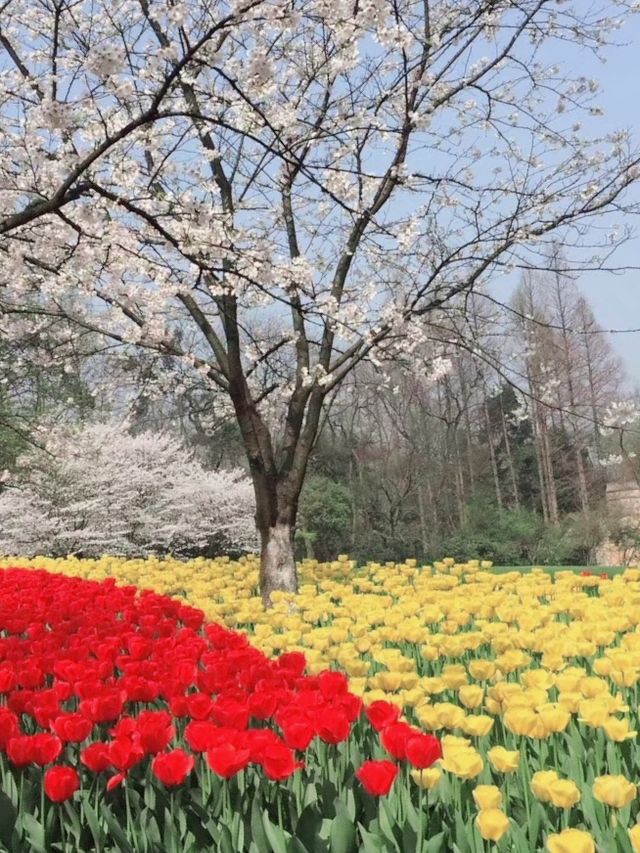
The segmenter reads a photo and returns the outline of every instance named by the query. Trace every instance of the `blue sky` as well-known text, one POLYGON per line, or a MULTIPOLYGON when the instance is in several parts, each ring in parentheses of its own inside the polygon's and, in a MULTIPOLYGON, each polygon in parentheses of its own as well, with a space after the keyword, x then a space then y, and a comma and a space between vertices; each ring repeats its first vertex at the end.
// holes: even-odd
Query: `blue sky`
MULTIPOLYGON (((601 83, 602 93, 599 102, 605 112, 604 122, 607 130, 622 127, 630 128, 636 146, 640 146, 640 15, 636 17, 617 34, 617 40, 626 44, 609 49, 607 64, 585 57, 584 75, 596 77, 601 83)), ((637 220, 627 223, 639 233, 619 251, 615 260, 619 266, 637 266, 638 270, 631 270, 619 275, 589 273, 580 280, 581 290, 589 298, 599 323, 606 328, 640 328, 640 215, 637 220)), ((624 360, 629 374, 630 386, 640 386, 640 333, 611 336, 615 347, 624 360)), ((640 200, 640 190, 636 190, 636 197, 640 200)))

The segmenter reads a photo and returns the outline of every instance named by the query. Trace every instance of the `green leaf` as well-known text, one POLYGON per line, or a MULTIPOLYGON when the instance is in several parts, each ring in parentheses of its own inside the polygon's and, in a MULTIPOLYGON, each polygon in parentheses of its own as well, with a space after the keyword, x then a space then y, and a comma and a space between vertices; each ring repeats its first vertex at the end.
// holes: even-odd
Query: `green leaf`
POLYGON ((97 816, 89 801, 88 794, 82 798, 81 803, 82 811, 92 834, 95 844, 97 848, 101 846, 104 840, 104 834, 99 825, 97 816))
POLYGON ((133 849, 127 837, 118 820, 116 819, 107 803, 103 801, 102 810, 102 814, 112 836, 122 853, 133 853, 133 849))
MULTIPOLYGON (((151 843, 154 844, 160 845, 161 841, 161 831, 155 813, 150 809, 145 809, 142 814, 144 819, 143 823, 145 834, 151 843)), ((207 835, 208 839, 208 843, 211 843, 211 837, 207 835)), ((195 831, 193 834, 196 835, 195 831)))
POLYGON ((219 827, 220 833, 217 849, 222 853, 238 853, 234 848, 231 834, 227 826, 222 825, 219 827))
POLYGON ((461 812, 456 812, 455 820, 456 828, 456 838, 457 846, 460 852, 461 853, 471 853, 471 848, 469 845, 467 837, 467 829, 460 813, 461 812))
POLYGON ((372 833, 366 830, 360 822, 358 825, 362 841, 361 850, 365 853, 384 853, 385 849, 384 843, 380 836, 372 833))
POLYGON ((11 841, 14 827, 16 822, 17 810, 10 798, 4 792, 0 791, 0 842, 9 849, 11 848, 11 841))
POLYGON ((292 837, 287 844, 287 853, 320 853, 326 849, 324 846, 321 848, 317 846, 308 849, 297 837, 292 837))
POLYGON ((445 832, 441 832, 427 840, 424 849, 426 853, 442 853, 446 850, 445 843, 445 832))
POLYGON ((322 817, 319 813, 314 803, 307 806, 301 813, 295 828, 295 835, 305 846, 309 851, 313 851, 317 839, 320 833, 320 829, 322 825, 322 817))
POLYGON ((267 811, 265 810, 262 816, 262 821, 265 833, 270 846, 273 853, 287 853, 287 847, 286 838, 283 831, 280 827, 272 824, 267 811))
POLYGON ((353 789, 350 788, 345 791, 345 799, 344 804, 346 813, 351 822, 355 825, 356 815, 356 806, 355 797, 353 789))
POLYGON ((67 815, 68 819, 66 827, 67 831, 72 833, 76 842, 76 846, 80 848, 80 838, 82 833, 82 829, 80 821, 77 807, 68 801, 66 801, 63 806, 67 815))
POLYGON ((251 837, 256 846, 259 851, 267 851, 269 846, 263 825, 262 818, 257 797, 253 801, 251 812, 251 837))
POLYGON ((400 848, 396 839, 393 827, 391 821, 392 819, 389 813, 388 801, 384 800, 380 801, 379 816, 379 826, 383 836, 390 842, 392 849, 400 853, 400 848))
POLYGON ((189 811, 186 814, 187 826, 189 830, 194 836, 196 840, 202 849, 207 849, 213 846, 213 838, 206 828, 203 821, 203 816, 200 808, 195 808, 193 803, 190 803, 189 811))
POLYGON ((407 820, 402 829, 402 851, 411 850, 416 850, 418 846, 418 835, 416 830, 407 820))
POLYGON ((331 853, 350 853, 355 849, 356 833, 356 828, 354 824, 347 814, 346 809, 343 804, 337 802, 337 807, 342 806, 342 810, 339 810, 336 816, 332 822, 330 836, 330 847, 331 853))
POLYGON ((30 844, 30 850, 34 853, 46 853, 45 838, 45 833, 44 826, 31 814, 27 813, 23 813, 21 817, 23 826, 30 844))

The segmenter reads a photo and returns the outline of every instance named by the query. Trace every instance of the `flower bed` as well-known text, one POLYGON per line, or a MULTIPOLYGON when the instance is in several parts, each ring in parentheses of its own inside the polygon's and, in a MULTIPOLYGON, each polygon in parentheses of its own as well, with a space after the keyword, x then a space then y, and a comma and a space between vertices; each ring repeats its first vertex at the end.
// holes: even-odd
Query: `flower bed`
MULTIPOLYGON (((246 636, 204 621, 203 612, 181 602, 109 580, 94 582, 36 570, 8 568, 0 571, 0 767, 2 774, 0 841, 10 850, 176 850, 349 850, 380 826, 375 797, 390 792, 400 769, 430 767, 441 755, 439 740, 399 721, 399 709, 380 703, 362 714, 362 700, 349 691, 346 675, 333 670, 307 676, 303 654, 291 651, 271 660, 250 644, 246 636), (363 759, 380 748, 377 728, 396 761, 363 759)), ((413 817, 403 837, 415 845, 420 819, 405 790, 387 816, 388 833, 400 832, 401 820, 413 817)))
MULTIPOLYGON (((173 788, 161 782, 149 757, 132 766, 123 785, 115 764, 94 779, 82 768, 82 786, 65 805, 86 820, 84 805, 98 795, 97 815, 104 830, 116 820, 137 850, 168 849, 169 825, 183 832, 176 850, 203 849, 202 825, 214 840, 214 849, 266 851, 432 851, 474 853, 486 850, 563 853, 640 853, 638 788, 640 751, 636 743, 640 665, 640 569, 629 569, 613 577, 567 571, 494 574, 475 561, 459 566, 450 559, 424 568, 408 563, 357 567, 345 558, 330 564, 304 563, 300 594, 281 597, 266 614, 257 595, 257 560, 86 560, 39 560, 48 569, 112 584, 107 598, 124 590, 140 603, 130 585, 150 586, 171 596, 167 608, 196 602, 219 627, 185 628, 173 610, 177 637, 186 631, 210 645, 209 631, 233 638, 275 671, 286 662, 307 660, 306 674, 297 672, 293 710, 300 710, 300 695, 323 693, 319 683, 341 685, 354 718, 347 726, 324 696, 324 711, 312 724, 276 711, 265 719, 250 715, 249 729, 272 730, 303 766, 281 782, 271 780, 258 760, 224 782, 241 745, 229 740, 217 755, 218 769, 188 739, 217 719, 194 720, 193 714, 210 713, 208 699, 197 698, 185 717, 179 703, 210 690, 189 685, 176 703, 164 697, 125 709, 125 717, 141 717, 142 711, 163 703, 177 732, 169 747, 189 753, 159 765, 160 773, 179 773, 194 755, 195 767, 183 785, 173 788), (112 792, 105 791, 110 777, 116 778, 112 792), (436 741, 440 741, 444 755, 438 761, 436 741), (199 809, 206 801, 209 824, 199 809), (185 847, 186 831, 195 835, 185 847), (365 711, 355 715, 361 698, 365 711)), ((34 815, 41 790, 31 767, 23 784, 34 815)), ((133 735, 108 722, 94 729, 104 740, 133 735)), ((45 805, 52 826, 57 807, 45 805)))

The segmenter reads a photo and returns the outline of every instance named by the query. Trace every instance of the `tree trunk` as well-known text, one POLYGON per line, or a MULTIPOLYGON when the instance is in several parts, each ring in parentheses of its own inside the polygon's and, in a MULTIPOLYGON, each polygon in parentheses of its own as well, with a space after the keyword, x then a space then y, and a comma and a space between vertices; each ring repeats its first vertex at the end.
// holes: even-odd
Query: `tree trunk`
POLYGON ((553 524, 558 524, 559 520, 559 516, 555 475, 553 465, 552 454, 548 431, 545 424, 542 428, 543 460, 547 477, 547 489, 549 516, 549 521, 553 524))
POLYGON ((294 525, 277 521, 276 524, 260 531, 261 544, 260 589, 265 606, 271 606, 272 602, 271 595, 274 591, 297 592, 298 588, 294 548, 294 525))
POLYGON ((578 475, 578 486, 580 501, 582 512, 587 513, 589 506, 589 499, 587 478, 586 475, 582 447, 578 444, 575 449, 576 459, 576 464, 578 475))
POLYGON ((492 427, 487 403, 485 395, 483 404, 488 446, 497 504, 501 511, 503 507, 502 491, 500 481, 500 477, 493 440, 492 427))
POLYGON ((424 502, 422 488, 422 479, 421 477, 417 490, 417 502, 419 514, 420 529, 420 533, 423 552, 423 559, 426 559, 426 555, 429 550, 429 541, 427 531, 427 526, 424 502))
POLYGON ((515 509, 520 509, 520 504, 518 483, 511 447, 502 400, 500 399, 501 422, 503 437, 505 446, 505 450, 511 482, 515 509))

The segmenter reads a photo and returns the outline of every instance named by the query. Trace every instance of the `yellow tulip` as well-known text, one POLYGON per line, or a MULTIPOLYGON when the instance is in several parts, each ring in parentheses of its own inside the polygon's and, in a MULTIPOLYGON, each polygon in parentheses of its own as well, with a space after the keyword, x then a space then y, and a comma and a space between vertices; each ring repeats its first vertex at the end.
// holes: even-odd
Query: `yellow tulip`
POLYGON ((559 779, 554 781, 548 786, 549 800, 556 807, 567 809, 573 807, 581 798, 580 790, 573 781, 559 779))
POLYGON ((441 761, 441 765, 444 769, 460 778, 467 779, 475 778, 483 769, 484 763, 480 755, 474 749, 461 749, 451 752, 445 759, 441 761))
POLYGON ((478 785, 473 791, 473 797, 476 804, 480 810, 495 809, 501 808, 502 804, 502 793, 498 787, 494 785, 478 785))
POLYGON ((571 713, 558 704, 552 703, 539 708, 539 714, 547 731, 551 733, 557 733, 565 730, 569 724, 571 717, 571 713))
POLYGON ((497 700, 493 698, 487 698, 485 701, 485 709, 491 714, 495 716, 501 714, 503 709, 501 703, 497 700))
POLYGON ((506 834, 510 827, 510 822, 506 814, 499 808, 482 809, 476 818, 476 825, 483 839, 494 841, 498 841, 506 834))
POLYGON ((444 756, 446 758, 449 754, 453 754, 456 751, 462 749, 473 749, 470 739, 464 737, 447 734, 441 738, 441 742, 444 756))
POLYGON ((580 704, 583 700, 582 696, 579 692, 573 691, 559 692, 558 699, 558 704, 573 714, 578 713, 580 704))
POLYGON ((436 709, 439 721, 445 727, 451 729, 459 727, 464 723, 465 717, 463 709, 458 706, 451 703, 439 703, 433 706, 436 709))
POLYGON ((430 731, 437 731, 443 727, 439 717, 437 708, 431 705, 424 704, 416 709, 416 716, 422 727, 426 728, 430 731))
POLYGON ((634 827, 629 830, 629 835, 631 842, 633 853, 640 853, 640 824, 636 824, 634 827))
POLYGON ((545 802, 549 801, 551 796, 550 791, 551 784, 559 780, 558 773, 554 770, 538 771, 532 775, 530 785, 534 794, 541 802, 545 802))
POLYGON ((411 773, 412 778, 417 785, 427 790, 432 790, 437 786, 443 775, 442 770, 438 767, 432 767, 422 770, 416 769, 412 770, 411 773))
POLYGON ((477 709, 482 703, 484 696, 484 689, 477 685, 464 685, 458 691, 458 696, 462 704, 469 709, 477 709))
POLYGON ((492 730, 494 723, 494 719, 486 715, 473 715, 471 716, 467 716, 461 727, 465 733, 475 737, 479 737, 486 736, 492 730))
POLYGON ((503 717, 505 726, 512 732, 519 735, 528 735, 533 728, 536 722, 536 715, 534 711, 527 707, 519 707, 518 706, 508 708, 503 717))
POLYGON ((547 842, 547 846, 550 853, 596 853, 596 849, 594 841, 592 837, 589 833, 582 830, 572 828, 565 830, 558 834, 553 834, 548 837, 547 842))
POLYGON ((443 692, 445 688, 444 682, 438 677, 425 677, 421 679, 420 685, 426 694, 435 695, 443 692))
POLYGON ((418 688, 406 689, 402 691, 401 696, 402 704, 409 707, 416 707, 421 704, 427 703, 428 701, 422 690, 418 688))
POLYGON ((440 655, 439 650, 436 646, 430 645, 423 645, 421 648, 421 655, 425 660, 430 661, 437 661, 440 655))
POLYGON ((474 679, 482 681, 485 681, 491 678, 496 672, 496 665, 493 661, 483 660, 473 660, 468 665, 468 670, 474 679))
POLYGON ((579 706, 579 720, 587 725, 595 728, 603 726, 605 722, 609 719, 610 714, 609 709, 607 704, 601 700, 595 700, 591 699, 582 701, 579 706))
POLYGON ((610 659, 606 658, 599 658, 593 662, 593 669, 598 675, 603 676, 607 676, 612 672, 613 668, 613 663, 610 659))
POLYGON ((579 686, 579 689, 586 698, 595 698, 595 697, 608 692, 608 687, 605 681, 599 677, 591 676, 582 679, 579 686))
POLYGON ((377 682, 377 686, 383 690, 393 692, 399 690, 402 685, 402 674, 398 672, 381 672, 376 676, 377 682))
POLYGON ((636 684, 640 675, 637 668, 628 668, 630 669, 619 670, 613 669, 610 674, 610 677, 618 686, 630 688, 636 684))
POLYGON ((528 687, 533 688, 533 687, 540 688, 547 690, 553 685, 553 678, 550 673, 543 669, 535 669, 523 672, 519 680, 528 687))
POLYGON ((442 672, 441 677, 446 686, 451 689, 457 689, 467 684, 468 680, 467 674, 465 668, 461 665, 449 665, 444 667, 442 672))
POLYGON ((594 797, 601 802, 615 808, 622 808, 633 800, 637 795, 637 790, 636 786, 622 775, 606 775, 595 778, 592 789, 594 797))
POLYGON ((495 770, 504 773, 511 773, 518 769, 520 758, 520 752, 508 750, 501 746, 496 746, 489 750, 487 754, 490 762, 495 770))
POLYGON ((610 717, 602 726, 608 737, 615 742, 621 742, 627 739, 636 738, 637 732, 630 730, 630 724, 628 718, 622 718, 610 717))

